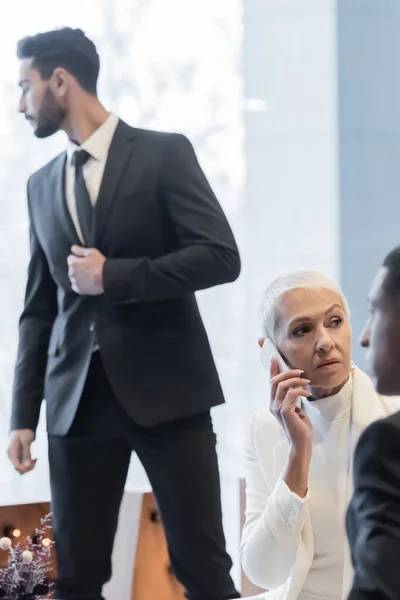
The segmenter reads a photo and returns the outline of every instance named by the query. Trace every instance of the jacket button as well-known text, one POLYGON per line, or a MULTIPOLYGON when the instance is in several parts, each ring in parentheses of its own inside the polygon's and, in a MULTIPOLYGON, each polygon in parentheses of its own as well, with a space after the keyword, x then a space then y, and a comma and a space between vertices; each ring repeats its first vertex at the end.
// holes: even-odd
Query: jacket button
POLYGON ((89 328, 92 333, 95 329, 95 324, 93 323, 91 323, 89 327, 89 328))

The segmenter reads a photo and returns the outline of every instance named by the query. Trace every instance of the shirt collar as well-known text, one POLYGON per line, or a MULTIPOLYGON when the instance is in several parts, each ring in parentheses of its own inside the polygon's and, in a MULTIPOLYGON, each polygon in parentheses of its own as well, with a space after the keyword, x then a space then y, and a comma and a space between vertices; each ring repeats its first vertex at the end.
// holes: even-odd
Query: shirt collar
POLYGON ((83 149, 87 151, 91 156, 94 159, 98 161, 105 161, 107 157, 112 140, 119 120, 117 116, 110 112, 108 119, 80 146, 70 140, 67 150, 68 161, 70 164, 73 153, 78 150, 83 149))

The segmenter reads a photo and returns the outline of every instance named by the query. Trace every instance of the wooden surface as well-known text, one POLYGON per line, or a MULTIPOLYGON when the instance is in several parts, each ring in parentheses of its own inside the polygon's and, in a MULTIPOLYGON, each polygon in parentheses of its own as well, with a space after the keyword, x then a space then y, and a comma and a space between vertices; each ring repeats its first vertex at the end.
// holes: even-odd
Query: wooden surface
POLYGON ((132 600, 185 600, 183 588, 170 570, 170 563, 165 536, 161 522, 152 520, 152 515, 158 514, 155 500, 152 494, 148 493, 143 495, 143 502, 133 580, 132 600))

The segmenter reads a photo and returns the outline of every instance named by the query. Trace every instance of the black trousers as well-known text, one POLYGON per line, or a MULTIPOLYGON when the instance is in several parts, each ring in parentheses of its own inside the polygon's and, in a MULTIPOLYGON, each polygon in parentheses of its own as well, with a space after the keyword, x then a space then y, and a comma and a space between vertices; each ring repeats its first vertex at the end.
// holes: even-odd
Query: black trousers
POLYGON ((102 600, 102 587, 111 577, 111 555, 120 506, 132 451, 136 452, 147 473, 157 500, 168 544, 172 567, 191 600, 222 600, 239 597, 230 576, 232 562, 225 549, 220 497, 220 484, 215 445, 216 441, 209 412, 152 428, 143 428, 133 422, 118 403, 110 386, 102 364, 100 353, 96 352, 93 356, 82 398, 73 424, 67 436, 49 436, 49 455, 54 535, 58 565, 58 579, 53 597, 65 600, 102 600))

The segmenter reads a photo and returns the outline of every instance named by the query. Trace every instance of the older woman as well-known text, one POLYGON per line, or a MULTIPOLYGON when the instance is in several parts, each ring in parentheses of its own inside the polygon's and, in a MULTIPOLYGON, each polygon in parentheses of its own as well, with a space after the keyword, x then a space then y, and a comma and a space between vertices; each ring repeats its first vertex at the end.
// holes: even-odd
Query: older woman
POLYGON ((351 363, 351 328, 347 303, 339 287, 321 274, 313 272, 296 272, 276 279, 266 290, 262 308, 263 339, 271 338, 290 370, 280 373, 277 361, 273 358, 270 369, 270 408, 256 413, 252 419, 245 457, 247 490, 246 520, 242 535, 241 558, 244 571, 253 583, 268 591, 267 600, 344 600, 351 585, 352 573, 345 532, 345 513, 352 491, 352 456, 359 435, 368 424, 399 409, 400 399, 378 396, 369 378, 351 363))

